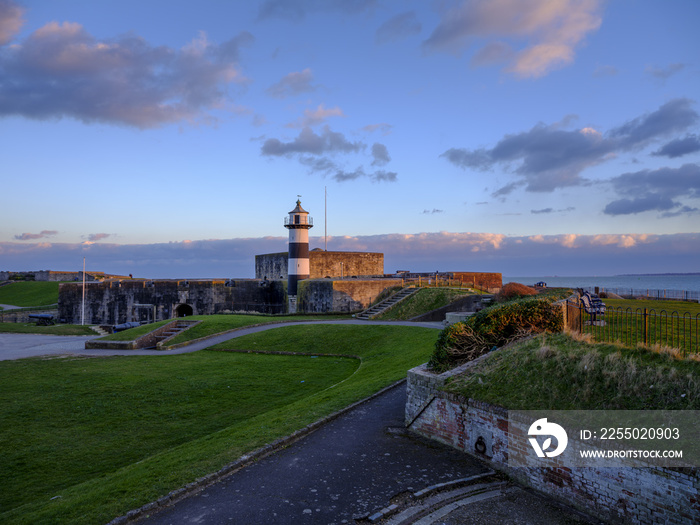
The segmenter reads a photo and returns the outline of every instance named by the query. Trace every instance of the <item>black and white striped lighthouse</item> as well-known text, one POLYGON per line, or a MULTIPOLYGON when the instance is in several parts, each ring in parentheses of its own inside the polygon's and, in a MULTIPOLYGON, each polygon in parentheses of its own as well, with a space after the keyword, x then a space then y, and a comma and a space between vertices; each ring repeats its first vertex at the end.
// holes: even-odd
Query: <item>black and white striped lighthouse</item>
POLYGON ((296 313, 296 301, 297 297, 298 281, 309 278, 310 273, 309 260, 309 251, 308 230, 313 227, 313 220, 301 206, 300 200, 297 200, 295 209, 289 212, 289 216, 285 218, 285 226, 289 231, 288 277, 289 313, 296 313))

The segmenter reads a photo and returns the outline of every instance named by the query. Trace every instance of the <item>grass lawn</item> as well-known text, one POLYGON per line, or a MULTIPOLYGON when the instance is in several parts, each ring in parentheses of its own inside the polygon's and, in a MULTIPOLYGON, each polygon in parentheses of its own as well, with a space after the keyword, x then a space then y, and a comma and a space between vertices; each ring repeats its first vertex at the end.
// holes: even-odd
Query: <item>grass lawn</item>
MULTIPOLYGON (((171 345, 181 343, 208 336, 214 335, 239 328, 256 325, 276 323, 290 321, 324 320, 350 318, 348 316, 311 315, 305 316, 295 315, 281 316, 236 314, 232 315, 216 314, 218 315, 208 315, 192 316, 182 319, 190 321, 202 321, 201 323, 186 330, 170 341, 171 345)), ((174 320, 170 319, 129 329, 106 336, 99 339, 109 341, 131 341, 156 329, 174 320)))
POLYGON ((27 281, 25 282, 16 282, 0 287, 0 304, 5 304, 22 307, 27 307, 51 305, 58 303, 59 282, 27 281))
POLYGON ((447 305, 458 299, 476 293, 468 289, 436 288, 422 288, 414 295, 402 301, 388 311, 374 318, 378 320, 407 320, 417 316, 447 305))
POLYGON ((96 335, 94 331, 88 326, 78 325, 60 325, 38 326, 34 323, 0 323, 0 333, 27 333, 36 334, 59 335, 96 335))
MULTIPOLYGON (((646 332, 646 343, 662 345, 681 349, 686 353, 694 353, 700 351, 700 304, 691 302, 677 301, 604 299, 607 309, 604 318, 605 324, 601 326, 589 324, 583 328, 585 333, 590 333, 597 341, 619 341, 632 347, 639 342, 645 342, 644 309, 648 312, 646 332)), ((589 321, 589 316, 585 313, 584 320, 589 321)))
POLYGON ((700 410, 700 360, 640 348, 632 349, 612 344, 587 342, 562 334, 544 334, 490 354, 469 373, 455 378, 445 388, 449 391, 515 410, 638 410, 653 409, 676 410, 700 410))
POLYGON ((236 460, 240 456, 355 402, 404 377, 408 369, 427 360, 439 331, 415 327, 307 325, 281 328, 235 339, 210 350, 176 356, 30 359, 0 362, 0 502, 0 523, 27 523, 104 523, 236 460), (234 349, 264 351, 292 351, 306 355, 268 355, 228 352, 234 349), (314 354, 335 354, 329 357, 310 357, 314 354))

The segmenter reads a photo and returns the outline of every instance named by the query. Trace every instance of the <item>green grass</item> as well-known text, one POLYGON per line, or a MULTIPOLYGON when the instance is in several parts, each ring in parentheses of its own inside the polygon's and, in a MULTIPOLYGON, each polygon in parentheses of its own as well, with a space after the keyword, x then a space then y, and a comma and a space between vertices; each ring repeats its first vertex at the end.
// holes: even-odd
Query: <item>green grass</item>
POLYGON ((417 316, 447 305, 460 298, 475 293, 467 289, 437 288, 422 288, 415 294, 399 303, 388 311, 381 315, 373 318, 379 320, 407 320, 417 316))
POLYGON ((88 326, 74 325, 60 325, 38 326, 34 323, 0 323, 0 333, 27 333, 36 334, 81 336, 79 335, 96 335, 94 331, 88 326))
POLYGON ((680 358, 677 354, 658 352, 643 348, 629 349, 619 345, 600 343, 593 344, 561 334, 547 334, 538 336, 490 354, 469 372, 452 380, 446 387, 448 391, 515 410, 643 410, 647 409, 700 410, 700 360, 680 358))
MULTIPOLYGON (((306 316, 302 315, 272 316, 268 315, 226 314, 191 316, 183 319, 189 321, 203 321, 197 325, 189 328, 170 341, 170 346, 236 329, 255 325, 276 323, 288 321, 323 320, 348 318, 348 316, 310 315, 306 316)), ((174 320, 170 319, 125 330, 100 338, 100 340, 111 341, 132 341, 174 320)))
POLYGON ((5 304, 22 307, 28 307, 50 305, 56 304, 58 300, 59 282, 53 282, 27 281, 25 282, 16 282, 6 285, 0 287, 0 303, 5 304))
POLYGON ((79 524, 104 523, 226 465, 243 455, 367 396, 405 376, 407 370, 427 360, 438 332, 419 327, 305 325, 283 328, 234 339, 211 350, 176 356, 102 358, 98 359, 30 359, 0 362, 0 522, 4 524, 62 523, 79 524), (337 354, 331 357, 264 355, 226 352, 233 349, 310 354, 337 354), (339 354, 358 356, 350 359, 339 354))
MULTIPOLYGON (((629 346, 634 346, 638 343, 655 344, 681 349, 684 353, 698 353, 700 349, 700 304, 680 301, 638 300, 626 300, 604 299, 607 309, 605 316, 599 318, 605 320, 605 324, 601 326, 587 324, 583 329, 584 333, 590 334, 598 341, 621 342, 629 346), (644 318, 642 314, 645 308, 649 314, 645 338, 644 318)), ((584 313, 584 322, 591 319, 584 313)))

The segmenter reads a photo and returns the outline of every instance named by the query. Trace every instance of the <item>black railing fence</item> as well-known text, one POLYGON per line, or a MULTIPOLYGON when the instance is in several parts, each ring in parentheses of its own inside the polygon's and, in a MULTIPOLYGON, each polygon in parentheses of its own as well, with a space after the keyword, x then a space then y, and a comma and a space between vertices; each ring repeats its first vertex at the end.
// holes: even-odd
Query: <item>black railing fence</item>
POLYGON ((700 291, 694 291, 667 289, 644 289, 601 287, 584 287, 583 290, 593 293, 613 293, 623 297, 640 298, 675 300, 691 301, 700 302, 700 291))
POLYGON ((640 343, 647 345, 658 345, 679 350, 682 355, 695 354, 700 353, 700 314, 692 314, 688 312, 669 311, 662 309, 607 307, 604 315, 595 315, 587 313, 583 305, 579 301, 566 300, 566 326, 574 332, 590 334, 596 342, 618 342, 626 346, 635 346, 640 343))

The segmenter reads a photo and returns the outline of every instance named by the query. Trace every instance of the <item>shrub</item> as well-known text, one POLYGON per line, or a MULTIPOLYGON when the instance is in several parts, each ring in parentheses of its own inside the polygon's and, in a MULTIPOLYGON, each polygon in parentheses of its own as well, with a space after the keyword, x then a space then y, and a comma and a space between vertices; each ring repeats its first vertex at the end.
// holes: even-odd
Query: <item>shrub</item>
POLYGON ((549 332, 560 332, 563 328, 562 310, 547 299, 533 298, 524 298, 495 305, 479 312, 462 322, 451 325, 442 330, 436 342, 435 348, 428 365, 433 370, 441 372, 482 355, 491 350, 534 333, 549 332))
POLYGON ((535 289, 525 285, 519 283, 511 282, 503 286, 501 290, 497 295, 497 299, 500 301, 526 296, 536 295, 539 293, 535 289))

